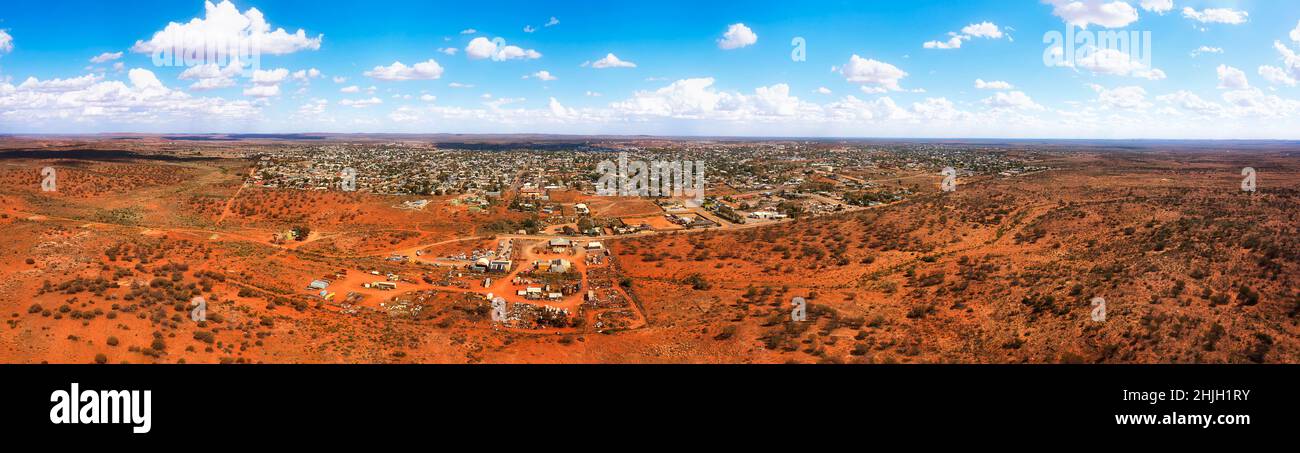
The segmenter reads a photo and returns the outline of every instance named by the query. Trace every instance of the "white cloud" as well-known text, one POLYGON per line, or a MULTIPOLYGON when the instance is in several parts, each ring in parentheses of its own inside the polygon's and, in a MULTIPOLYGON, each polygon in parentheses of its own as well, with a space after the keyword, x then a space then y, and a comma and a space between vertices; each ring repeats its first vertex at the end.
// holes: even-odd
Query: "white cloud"
POLYGON ((1185 7, 1182 11, 1184 17, 1193 20, 1203 23, 1217 23, 1237 25, 1247 22, 1249 14, 1245 11, 1236 10, 1228 8, 1209 8, 1199 11, 1190 7, 1185 7))
POLYGON ((17 86, 17 90, 47 93, 60 93, 83 90, 101 81, 101 77, 91 74, 87 74, 82 76, 68 79, 52 79, 43 81, 33 77, 28 77, 24 82, 17 86))
POLYGON ((210 63, 189 67, 178 76, 182 80, 196 80, 189 88, 196 91, 210 90, 230 87, 235 84, 234 78, 239 76, 243 71, 243 65, 237 60, 232 60, 224 69, 219 67, 216 63, 210 63))
POLYGON ((541 70, 530 75, 524 76, 524 78, 533 78, 544 81, 553 81, 558 79, 549 73, 550 72, 545 70, 541 70))
POLYGON ((1218 115, 1223 111, 1223 107, 1216 103, 1204 100, 1197 95, 1189 91, 1181 90, 1171 94, 1158 96, 1156 100, 1174 105, 1181 109, 1196 113, 1218 115))
POLYGON ((261 85, 269 85, 278 84, 284 81, 289 75, 289 70, 282 68, 270 70, 257 70, 253 72, 251 79, 253 83, 261 85))
POLYGON ((536 30, 537 29, 530 25, 526 25, 523 30, 526 33, 532 33, 536 31, 536 30))
POLYGON ((420 100, 426 102, 432 102, 436 101, 437 97, 432 95, 426 94, 420 96, 420 100))
POLYGON ((355 100, 351 99, 344 99, 339 101, 340 105, 356 108, 363 108, 381 104, 383 103, 382 99, 375 97, 370 97, 372 98, 355 100))
POLYGON ((242 91, 245 96, 263 98, 279 96, 280 92, 279 85, 255 85, 242 91))
POLYGON ((476 86, 472 84, 467 84, 456 82, 451 82, 447 85, 452 88, 473 88, 476 86))
POLYGON ((448 55, 455 55, 459 50, 458 48, 452 47, 446 47, 444 48, 440 48, 437 50, 441 53, 448 55))
POLYGON ((882 97, 873 101, 865 101, 850 95, 838 101, 830 103, 824 106, 824 115, 832 120, 853 122, 862 121, 908 120, 913 118, 913 114, 898 106, 890 97, 882 97))
POLYGON ((587 91, 586 90, 585 95, 589 97, 602 97, 603 95, 604 94, 598 92, 592 91, 587 91))
MULTIPOLYGON (((89 61, 96 64, 103 63, 110 61, 116 60, 122 57, 123 52, 116 52, 112 53, 106 52, 90 59, 89 61)), ((0 48, 4 48, 2 44, 0 44, 0 48)), ((4 40, 1 37, 0 40, 4 40)))
POLYGON ((907 77, 907 73, 891 64, 871 59, 866 59, 854 54, 846 65, 842 66, 839 71, 848 82, 862 84, 864 89, 876 90, 876 92, 885 91, 902 91, 899 83, 901 79, 907 77))
POLYGON ((1128 109, 1143 109, 1151 106, 1146 100, 1147 92, 1142 87, 1136 86, 1127 86, 1108 89, 1096 84, 1089 85, 1098 95, 1098 102, 1105 107, 1111 108, 1128 109))
POLYGON ((547 27, 551 27, 559 24, 560 22, 556 17, 552 16, 544 26, 547 27))
POLYGON ((1276 50, 1280 53, 1283 59, 1283 65, 1292 78, 1300 78, 1300 56, 1296 52, 1285 45, 1280 41, 1275 41, 1274 46, 1276 50))
POLYGON ((554 97, 550 97, 548 107, 552 114, 557 117, 564 118, 575 116, 577 113, 573 110, 565 107, 554 97))
POLYGON ((344 83, 349 79, 346 77, 340 76, 336 76, 332 78, 332 80, 335 84, 340 84, 344 83))
POLYGON ((4 29, 0 29, 0 54, 11 52, 13 48, 13 39, 11 35, 4 29))
POLYGON ((506 45, 504 40, 498 38, 495 40, 490 40, 484 37, 477 37, 472 40, 465 49, 466 55, 471 59, 490 59, 494 61, 503 61, 515 59, 536 59, 542 56, 540 53, 532 49, 525 49, 512 45, 506 45))
POLYGON ((424 62, 418 63, 409 67, 399 61, 395 62, 387 67, 383 66, 377 66, 371 70, 363 73, 365 76, 380 80, 396 81, 419 80, 433 80, 441 78, 444 70, 435 60, 431 59, 424 62))
POLYGON ((459 32, 459 34, 463 35, 476 34, 478 30, 471 28, 467 29, 465 29, 459 32))
POLYGON ((321 72, 315 68, 309 68, 311 69, 295 71, 292 75, 293 79, 300 82, 306 82, 312 79, 321 77, 321 72))
POLYGON ((977 79, 975 82, 975 88, 983 90, 1010 90, 1014 88, 1013 84, 1003 81, 989 81, 987 82, 981 79, 977 79))
POLYGON ((1103 0, 1043 0, 1044 2, 1053 6, 1053 14, 1062 19, 1065 23, 1083 28, 1093 24, 1108 28, 1117 28, 1124 27, 1138 20, 1138 11, 1125 1, 1115 0, 1111 1, 1103 0))
POLYGON ((215 6, 211 1, 205 2, 205 15, 203 19, 196 18, 184 24, 171 22, 163 30, 156 32, 149 41, 137 41, 131 49, 132 52, 150 54, 167 50, 177 56, 192 53, 203 55, 208 52, 222 62, 230 56, 229 51, 239 43, 257 43, 261 54, 282 55, 304 50, 319 50, 324 35, 311 38, 301 29, 291 34, 280 28, 273 30, 261 12, 254 7, 241 14, 229 0, 224 0, 215 6), (228 45, 215 45, 224 42, 228 45))
POLYGON ((419 121, 421 117, 417 109, 407 106, 401 106, 386 116, 392 121, 396 123, 409 123, 419 121))
POLYGON ((1042 106, 1033 101, 1031 97, 1021 91, 1012 91, 1008 92, 1000 92, 996 93, 991 97, 984 99, 981 103, 995 109, 1043 110, 1042 106))
POLYGON ((1290 86, 1297 86, 1297 79, 1291 76, 1283 69, 1273 66, 1267 65, 1263 65, 1258 68, 1258 74, 1265 79, 1274 84, 1290 86))
MULTIPOLYGON (((1296 42, 1300 42, 1300 22, 1298 22, 1296 28, 1292 30, 1289 34, 1289 36, 1292 40, 1296 42)), ((1 38, 0 41, 4 41, 1 38)), ((0 47, 4 47, 1 44, 0 47)))
POLYGON ((1217 69, 1218 81, 1218 89, 1232 89, 1236 90, 1249 88, 1249 84, 1245 73, 1239 69, 1225 65, 1219 65, 1217 69))
POLYGON ((355 85, 351 85, 340 89, 341 94, 342 93, 356 93, 360 92, 360 87, 359 87, 355 85))
POLYGON ((828 95, 833 94, 831 90, 825 87, 820 87, 815 91, 818 93, 824 95, 828 95))
POLYGON ((963 36, 955 33, 950 33, 950 39, 946 41, 940 41, 934 40, 923 43, 923 48, 930 49, 950 50, 960 48, 964 40, 969 38, 963 36))
POLYGON ((1099 49, 1095 48, 1082 49, 1081 56, 1076 56, 1076 61, 1072 64, 1068 62, 1064 66, 1081 68, 1095 74, 1137 77, 1152 80, 1162 80, 1166 78, 1166 74, 1162 70, 1150 67, 1142 61, 1133 57, 1128 53, 1115 49, 1099 49))
POLYGON ((981 23, 974 23, 963 27, 960 33, 956 32, 949 32, 949 39, 945 41, 934 40, 923 43, 923 48, 930 49, 940 49, 945 50, 961 48, 964 41, 971 40, 975 38, 996 39, 1002 39, 1005 35, 998 25, 991 22, 986 21, 981 23))
POLYGON ((1201 46, 1191 52, 1191 56, 1195 57, 1204 54, 1208 53, 1217 54, 1221 54, 1225 51, 1222 48, 1206 46, 1201 46))
POLYGON ((717 40, 717 44, 720 49, 728 50, 746 47, 755 44, 759 37, 749 28, 742 23, 737 23, 729 26, 728 29, 721 38, 717 40))
POLYGON ((634 68, 638 66, 635 63, 619 59, 614 53, 608 53, 606 56, 593 62, 585 62, 583 66, 589 66, 596 69, 617 68, 634 68))
MULTIPOLYGON (((504 106, 517 103, 525 102, 527 98, 497 98, 483 103, 493 110, 500 110, 504 106)), ((490 98, 490 94, 486 97, 490 98)))
POLYGON ((1227 105, 1231 108, 1230 114, 1239 117, 1253 117, 1276 118, 1289 117, 1300 112, 1300 101, 1286 99, 1273 95, 1267 95, 1257 88, 1229 91, 1224 92, 1222 96, 1227 105))
POLYGON ((1174 7, 1173 0, 1141 0, 1139 5, 1144 10, 1161 14, 1171 11, 1174 7))
POLYGON ((715 80, 710 77, 678 80, 667 86, 654 91, 637 91, 632 98, 612 105, 618 110, 637 115, 691 117, 711 112, 717 109, 733 96, 726 93, 717 91, 713 86, 715 80))
POLYGON ((151 71, 135 68, 128 72, 129 85, 118 80, 106 81, 96 78, 59 79, 44 81, 31 78, 16 87, 0 82, 0 122, 11 126, 22 124, 37 126, 50 121, 75 121, 80 131, 97 124, 110 124, 122 126, 175 121, 242 119, 253 118, 260 112, 250 101, 229 101, 219 98, 195 98, 184 92, 165 87, 151 71))
POLYGON ((967 112, 958 110, 952 102, 945 98, 928 98, 919 103, 914 103, 912 107, 914 112, 920 117, 924 119, 945 121, 968 120, 972 116, 967 112))
POLYGON ((961 34, 969 36, 992 39, 1000 39, 1005 35, 996 24, 986 21, 978 24, 971 24, 965 27, 961 30, 961 34))
POLYGON ((299 115, 310 116, 320 115, 324 112, 328 104, 328 101, 324 99, 316 98, 300 106, 297 112, 299 115))
POLYGON ((678 80, 669 85, 653 91, 638 91, 630 99, 610 104, 611 108, 619 115, 667 117, 686 119, 713 119, 737 121, 763 119, 816 117, 819 113, 819 107, 790 95, 790 87, 785 83, 756 88, 752 95, 716 90, 713 78, 695 78, 678 80))

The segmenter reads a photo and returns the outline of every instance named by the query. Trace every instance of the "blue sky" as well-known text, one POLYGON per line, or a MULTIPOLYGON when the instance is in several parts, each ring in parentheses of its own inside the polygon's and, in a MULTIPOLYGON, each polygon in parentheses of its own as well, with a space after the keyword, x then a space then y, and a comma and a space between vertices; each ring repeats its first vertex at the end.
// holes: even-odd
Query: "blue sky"
POLYGON ((1300 6, 1286 0, 1081 0, 640 2, 576 1, 500 1, 480 4, 420 1, 353 2, 250 0, 213 3, 170 0, 132 2, 130 9, 108 1, 21 2, 0 11, 0 132, 418 132, 917 137, 1171 138, 1300 138, 1300 6), (209 69, 154 64, 153 53, 168 41, 162 31, 174 22, 189 35, 205 38, 262 36, 266 48, 253 66, 232 68, 223 59, 209 69), (1045 64, 1045 33, 1066 31, 1073 24, 1076 35, 1109 31, 1150 32, 1151 59, 1101 46, 1081 47, 1076 60, 1045 64), (598 61, 611 54, 636 67, 604 67, 598 61), (795 38, 803 40, 806 59, 792 58, 795 38))

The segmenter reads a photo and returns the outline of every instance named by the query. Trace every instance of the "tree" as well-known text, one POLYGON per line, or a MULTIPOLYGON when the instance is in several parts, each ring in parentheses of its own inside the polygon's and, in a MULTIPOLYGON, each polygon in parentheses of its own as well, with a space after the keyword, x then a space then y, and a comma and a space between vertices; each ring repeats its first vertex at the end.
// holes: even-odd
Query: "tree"
POLYGON ((308 236, 309 236, 311 231, 309 227, 305 225, 300 225, 293 227, 292 231, 297 241, 305 241, 308 236))

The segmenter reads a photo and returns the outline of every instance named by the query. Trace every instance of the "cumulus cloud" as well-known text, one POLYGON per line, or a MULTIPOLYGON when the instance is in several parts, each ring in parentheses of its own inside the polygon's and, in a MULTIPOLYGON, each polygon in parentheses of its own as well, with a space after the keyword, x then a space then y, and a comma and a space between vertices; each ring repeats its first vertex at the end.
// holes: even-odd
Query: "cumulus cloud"
POLYGON ((546 27, 551 27, 559 24, 560 22, 556 17, 552 16, 548 21, 548 22, 543 25, 546 27))
POLYGON ((275 97, 280 94, 280 89, 279 85, 255 85, 242 90, 245 96, 262 98, 275 97))
POLYGON ((293 79, 300 82, 306 82, 312 79, 318 78, 321 76, 321 72, 315 68, 309 68, 311 69, 295 71, 292 75, 293 79))
POLYGON ((987 82, 981 79, 977 79, 975 82, 975 88, 983 90, 1010 90, 1014 88, 1013 84, 1003 81, 989 81, 987 82))
MULTIPOLYGON (((104 63, 110 61, 116 60, 122 57, 123 52, 116 52, 112 53, 108 52, 105 52, 95 57, 92 57, 89 61, 96 64, 104 63)), ((0 47, 4 47, 1 44, 0 47)))
POLYGON ((203 18, 195 18, 186 23, 171 22, 162 30, 157 32, 147 41, 141 40, 132 45, 131 52, 150 54, 166 51, 178 56, 192 54, 203 55, 207 52, 221 61, 231 56, 230 52, 239 44, 255 45, 261 54, 282 55, 304 50, 319 50, 324 34, 310 38, 302 28, 291 34, 282 28, 273 29, 258 8, 250 8, 242 14, 229 0, 224 0, 217 5, 209 1, 205 2, 205 14, 203 18))
POLYGON ((99 82, 102 78, 92 74, 87 74, 79 77, 64 79, 57 79, 41 80, 34 77, 29 77, 17 87, 17 90, 47 93, 59 93, 83 90, 99 82))
POLYGON ((1223 111, 1223 107, 1216 103, 1209 101, 1203 99, 1197 95, 1187 90, 1180 90, 1173 93, 1156 97, 1158 101, 1173 105, 1183 110, 1200 114, 1211 114, 1215 115, 1219 114, 1223 111))
POLYGON ((1044 110, 1044 108, 1032 100, 1032 98, 1022 91, 997 92, 991 97, 984 99, 982 103, 994 109, 1044 110))
POLYGON ((355 85, 351 85, 340 89, 341 94, 342 93, 357 93, 360 91, 360 87, 355 85))
POLYGON ((269 85, 278 84, 284 81, 289 75, 289 71, 283 67, 271 70, 257 70, 253 72, 251 79, 253 83, 263 85, 269 85))
POLYGON ((1289 117, 1300 112, 1300 101, 1285 99, 1275 95, 1266 94, 1256 88, 1223 92, 1222 98, 1230 109, 1230 114, 1239 117, 1252 117, 1275 118, 1289 117))
POLYGON ((495 40, 490 40, 484 37, 477 37, 470 41, 465 50, 466 55, 471 59, 490 59, 493 61, 505 61, 515 59, 536 59, 542 56, 540 53, 532 49, 525 49, 512 45, 506 45, 504 40, 498 38, 495 40))
POLYGON ((219 67, 216 63, 208 63, 190 67, 183 71, 178 78, 182 80, 196 80, 190 86, 190 90, 201 91, 231 87, 235 84, 235 80, 243 71, 243 65, 236 59, 232 59, 228 65, 224 68, 219 67))
POLYGON ((7 53, 12 51, 13 47, 13 39, 11 35, 4 29, 0 29, 0 55, 7 53))
MULTIPOLYGON (((1151 80, 1162 80, 1167 77, 1166 73, 1160 69, 1150 67, 1140 59, 1116 49, 1099 49, 1095 47, 1089 47, 1080 50, 1080 54, 1076 56, 1074 62, 1062 62, 1061 66, 1083 69, 1095 74, 1136 77, 1151 80)), ((1059 47, 1052 50, 1059 53, 1059 47)))
POLYGON ((529 75, 524 76, 524 78, 533 78, 544 81, 553 81, 557 79, 557 78, 545 70, 541 70, 529 75))
POLYGON ((444 70, 434 59, 430 59, 424 62, 418 63, 409 67, 399 61, 395 62, 388 66, 376 66, 371 70, 363 73, 365 76, 380 80, 397 81, 420 80, 433 80, 441 78, 444 70))
POLYGON ((1143 109, 1151 106, 1146 100, 1147 92, 1142 87, 1136 86, 1127 86, 1108 89, 1099 85, 1093 84, 1089 86, 1098 94, 1098 103, 1107 108, 1130 109, 1143 109))
POLYGON ((746 47, 755 44, 758 39, 758 35, 742 23, 737 23, 729 26, 727 30, 722 37, 717 40, 717 44, 720 49, 728 50, 746 47))
POLYGON ((1297 86, 1297 80, 1281 68, 1269 65, 1263 65, 1258 68, 1258 74, 1266 80, 1273 84, 1291 86, 1297 86))
MULTIPOLYGON (((1292 40, 1296 42, 1300 42, 1300 22, 1298 22, 1296 28, 1289 32, 1289 36, 1292 40)), ((4 41, 2 37, 0 37, 0 41, 4 41)), ((0 32, 0 36, 4 33, 0 32)), ((1 44, 0 47, 4 47, 1 44)))
POLYGON ((847 64, 839 68, 839 72, 845 77, 846 81, 863 85, 864 90, 870 90, 874 92, 893 91, 901 91, 900 80, 908 76, 908 73, 891 64, 871 59, 864 59, 854 53, 847 64))
POLYGON ((1236 90, 1249 88, 1249 84, 1245 73, 1239 69, 1225 65, 1219 65, 1217 69, 1218 81, 1218 89, 1232 89, 1236 90))
POLYGON ((1202 23, 1218 23, 1234 25, 1238 25, 1247 22, 1249 13, 1244 11, 1227 8, 1209 8, 1199 11, 1190 7, 1184 7, 1182 13, 1184 17, 1202 23))
POLYGON ((576 111, 565 107, 554 97, 550 97, 548 107, 552 114, 557 117, 564 118, 570 117, 576 115, 576 111))
POLYGON ((819 94, 826 95, 828 95, 833 94, 831 90, 825 87, 820 87, 815 91, 819 94))
POLYGON ((1043 0, 1044 2, 1053 6, 1053 14, 1060 18, 1067 24, 1085 28, 1093 24, 1108 28, 1117 28, 1124 27, 1138 20, 1139 16, 1137 10, 1128 3, 1120 0, 1043 0))
POLYGON ((1173 0, 1141 0, 1139 5, 1144 10, 1161 14, 1171 11, 1174 7, 1173 0))
POLYGON ((593 62, 587 62, 583 63, 583 66, 589 66, 596 69, 617 68, 634 68, 638 66, 635 63, 622 60, 613 53, 608 53, 606 56, 593 62))
POLYGON ((1291 76, 1300 78, 1300 55, 1295 51, 1288 47, 1280 41, 1275 41, 1274 46, 1275 48, 1283 58, 1283 64, 1291 76))
POLYGON ((954 103, 945 98, 928 98, 921 102, 917 103, 913 103, 912 109, 915 114, 923 119, 930 120, 949 121, 966 120, 970 119, 971 114, 967 112, 961 111, 955 107, 954 103))
POLYGON ((356 108, 363 108, 372 106, 382 104, 382 100, 376 97, 370 97, 372 98, 355 100, 351 99, 344 99, 339 101, 340 105, 356 108))
POLYGON ((944 50, 957 49, 961 47, 962 43, 966 38, 961 35, 954 33, 950 33, 950 38, 946 41, 940 41, 934 40, 923 43, 923 48, 930 49, 939 49, 944 50))
POLYGON ((1194 57, 1204 54, 1210 53, 1213 54, 1221 54, 1224 52, 1222 48, 1206 46, 1201 46, 1192 51, 1190 55, 1194 57))
POLYGON ((638 91, 629 99, 611 104, 611 108, 619 115, 666 117, 688 119, 714 119, 736 121, 795 117, 799 118, 817 114, 819 108, 814 104, 803 101, 790 94, 790 87, 785 83, 757 88, 750 94, 715 89, 713 78, 694 78, 679 80, 653 91, 638 91))
POLYGON ((438 52, 448 55, 455 55, 459 50, 458 48, 452 47, 443 47, 445 48, 440 48, 439 47, 438 52))
POLYGON ((949 32, 950 38, 946 41, 928 41, 923 44, 923 48, 930 49, 957 49, 961 47, 963 42, 976 38, 997 39, 1001 39, 1005 35, 999 26, 991 22, 986 21, 981 23, 968 25, 962 28, 961 32, 949 32))
POLYGON ((252 118, 260 112, 249 100, 231 101, 219 98, 198 98, 181 91, 168 88, 150 71, 136 68, 128 72, 127 83, 115 80, 108 81, 92 76, 84 76, 72 79, 41 80, 30 78, 18 86, 0 83, 0 120, 8 124, 36 124, 43 121, 71 119, 84 124, 107 123, 129 125, 200 118, 210 120, 252 118))
POLYGON ((1000 39, 1005 35, 998 26, 991 22, 986 21, 978 24, 970 24, 962 29, 962 34, 969 36, 993 39, 1000 39))

